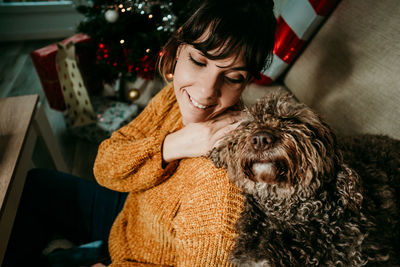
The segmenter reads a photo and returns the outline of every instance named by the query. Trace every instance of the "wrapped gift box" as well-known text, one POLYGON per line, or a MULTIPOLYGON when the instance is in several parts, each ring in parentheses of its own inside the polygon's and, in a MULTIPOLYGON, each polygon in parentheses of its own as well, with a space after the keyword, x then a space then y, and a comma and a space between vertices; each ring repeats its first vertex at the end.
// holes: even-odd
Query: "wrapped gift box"
MULTIPOLYGON (((34 51, 30 55, 40 80, 48 102, 50 107, 57 110, 62 111, 66 108, 63 96, 61 89, 57 71, 56 66, 57 43, 52 44, 34 51)), ((66 44, 70 42, 76 43, 89 43, 91 40, 89 36, 80 33, 73 36, 60 42, 66 44)), ((78 57, 80 52, 77 52, 78 57)))
POLYGON ((86 87, 83 81, 82 76, 78 67, 75 54, 75 45, 72 41, 67 44, 59 43, 56 58, 56 66, 64 100, 68 114, 68 121, 71 125, 71 127, 83 126, 95 122, 96 118, 86 87))
MULTIPOLYGON (((91 98, 92 105, 97 118, 96 122, 92 124, 79 127, 72 127, 68 124, 68 120, 66 119, 68 131, 75 136, 85 139, 91 142, 98 143, 111 136, 111 134, 134 119, 140 111, 138 105, 134 104, 130 104, 123 102, 115 101, 102 97, 95 96, 91 98)), ((64 116, 69 116, 66 112, 64 116)))

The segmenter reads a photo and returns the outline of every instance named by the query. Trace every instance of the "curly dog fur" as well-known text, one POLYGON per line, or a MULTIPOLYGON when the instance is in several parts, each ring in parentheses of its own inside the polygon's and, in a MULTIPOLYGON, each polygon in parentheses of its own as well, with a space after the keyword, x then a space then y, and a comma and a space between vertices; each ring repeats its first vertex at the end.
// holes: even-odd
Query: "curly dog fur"
POLYGON ((339 148, 337 138, 328 125, 318 115, 305 105, 297 102, 291 94, 280 91, 272 91, 244 112, 244 120, 236 130, 211 151, 210 156, 216 166, 227 168, 230 179, 242 189, 245 196, 245 205, 241 217, 235 225, 239 234, 231 256, 232 262, 242 266, 361 266, 368 265, 399 266, 399 201, 400 179, 399 175, 400 161, 400 142, 381 136, 348 137, 341 139, 339 148), (373 151, 378 143, 382 148, 377 151, 373 151))

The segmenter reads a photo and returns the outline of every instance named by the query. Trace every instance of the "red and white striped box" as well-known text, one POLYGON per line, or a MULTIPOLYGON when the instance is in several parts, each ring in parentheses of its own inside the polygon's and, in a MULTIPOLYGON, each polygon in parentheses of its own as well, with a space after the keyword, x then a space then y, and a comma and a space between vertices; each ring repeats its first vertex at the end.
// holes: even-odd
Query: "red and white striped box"
POLYGON ((277 79, 288 67, 300 53, 307 42, 313 35, 324 20, 333 10, 337 4, 339 0, 290 0, 287 4, 282 12, 277 19, 277 29, 275 37, 276 38, 273 53, 273 60, 269 68, 264 71, 260 80, 255 81, 257 84, 266 85, 271 83, 277 79))

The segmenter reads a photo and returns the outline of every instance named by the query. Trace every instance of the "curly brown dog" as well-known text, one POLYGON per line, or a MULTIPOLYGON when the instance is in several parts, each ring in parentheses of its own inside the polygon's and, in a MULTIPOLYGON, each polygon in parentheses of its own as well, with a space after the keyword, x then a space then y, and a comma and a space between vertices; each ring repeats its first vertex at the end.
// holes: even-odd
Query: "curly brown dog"
POLYGON ((331 129, 318 115, 305 105, 297 102, 291 94, 280 91, 272 91, 245 112, 244 120, 236 130, 226 138, 209 155, 217 167, 225 167, 232 181, 243 190, 245 197, 245 205, 241 216, 236 225, 239 235, 231 256, 232 262, 242 266, 360 266, 369 265, 400 266, 399 251, 399 232, 400 150, 400 141, 388 141, 383 137, 366 137, 363 145, 374 144, 375 139, 388 151, 396 151, 391 154, 386 152, 386 160, 369 147, 362 150, 361 139, 352 138, 343 139, 348 144, 341 146, 348 151, 346 159, 354 159, 358 151, 370 156, 367 160, 354 160, 345 164, 335 136, 331 129), (360 168, 361 178, 354 169, 360 168), (381 166, 374 158, 381 158, 381 166), (393 155, 394 159, 387 159, 393 155))

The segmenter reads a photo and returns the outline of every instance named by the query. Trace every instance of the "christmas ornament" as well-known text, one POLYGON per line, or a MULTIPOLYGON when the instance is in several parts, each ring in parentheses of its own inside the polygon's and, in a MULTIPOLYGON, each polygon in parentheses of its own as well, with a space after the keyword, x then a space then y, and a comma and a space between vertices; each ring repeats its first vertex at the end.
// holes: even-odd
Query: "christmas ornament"
POLYGON ((293 61, 310 38, 325 18, 334 8, 339 0, 290 0, 287 4, 282 12, 277 19, 277 28, 275 38, 275 44, 273 52, 273 61, 269 68, 264 71, 260 80, 256 81, 257 84, 266 85, 271 83, 279 77, 288 67, 293 61))
POLYGON ((119 16, 118 12, 114 9, 110 9, 106 11, 104 15, 107 22, 108 21, 109 23, 113 23, 117 21, 119 16))
POLYGON ((61 87, 68 114, 68 118, 67 123, 72 127, 76 127, 91 124, 95 122, 96 118, 85 86, 76 62, 75 55, 75 47, 72 41, 67 44, 57 43, 58 49, 56 57, 56 69, 57 69, 61 87))
POLYGON ((134 101, 140 97, 140 92, 139 90, 135 88, 131 88, 128 92, 128 98, 130 101, 134 101))
POLYGON ((151 98, 165 86, 164 82, 160 79, 156 78, 152 80, 146 79, 139 77, 135 77, 137 78, 133 81, 127 77, 123 77, 121 83, 121 93, 123 96, 123 98, 134 104, 138 105, 140 108, 144 108, 147 105, 151 98))

